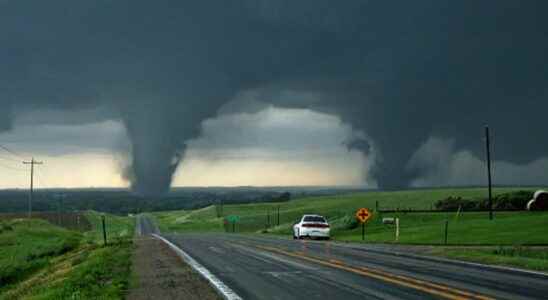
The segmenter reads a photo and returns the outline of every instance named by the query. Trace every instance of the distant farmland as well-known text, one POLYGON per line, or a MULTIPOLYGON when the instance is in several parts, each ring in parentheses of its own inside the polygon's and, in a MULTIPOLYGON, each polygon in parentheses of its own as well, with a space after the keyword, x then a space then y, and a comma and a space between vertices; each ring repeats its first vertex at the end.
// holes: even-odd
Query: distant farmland
MULTIPOLYGON (((448 244, 504 244, 508 245, 523 244, 548 244, 548 238, 545 234, 545 230, 548 226, 548 212, 529 212, 525 211, 505 212, 495 212, 495 221, 488 221, 488 212, 450 212, 412 213, 404 210, 427 210, 433 208, 436 202, 451 196, 472 199, 484 198, 487 190, 478 188, 453 188, 447 189, 417 190, 386 192, 370 192, 346 195, 304 198, 282 203, 261 203, 217 206, 211 206, 197 210, 171 211, 153 213, 162 231, 167 232, 218 231, 216 232, 231 231, 233 225, 227 223, 227 216, 238 215, 239 221, 234 225, 236 232, 245 233, 266 233, 280 235, 291 238, 291 225, 304 214, 311 213, 324 215, 332 225, 332 235, 335 240, 361 241, 361 229, 355 221, 354 212, 362 206, 375 211, 377 204, 381 210, 402 210, 398 213, 375 213, 373 219, 367 224, 366 242, 395 242, 395 229, 393 225, 382 224, 382 217, 400 217, 401 227, 400 243, 415 244, 444 244, 444 228, 447 220, 448 228, 448 244)), ((494 190, 495 195, 528 189, 516 188, 498 188, 494 190)))

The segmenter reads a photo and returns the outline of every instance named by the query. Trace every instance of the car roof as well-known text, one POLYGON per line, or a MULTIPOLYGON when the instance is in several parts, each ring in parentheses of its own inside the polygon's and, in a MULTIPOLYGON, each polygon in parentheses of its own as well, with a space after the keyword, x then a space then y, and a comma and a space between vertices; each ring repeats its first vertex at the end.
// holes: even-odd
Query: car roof
POLYGON ((305 217, 320 217, 324 218, 323 216, 315 214, 307 214, 303 215, 303 219, 305 217))

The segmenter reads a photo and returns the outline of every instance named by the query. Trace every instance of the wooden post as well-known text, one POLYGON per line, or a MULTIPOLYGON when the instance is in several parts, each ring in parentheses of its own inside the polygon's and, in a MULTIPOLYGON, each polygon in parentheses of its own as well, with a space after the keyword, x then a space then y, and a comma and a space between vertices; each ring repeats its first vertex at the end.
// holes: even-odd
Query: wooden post
POLYGON ((447 245, 448 243, 448 220, 446 220, 445 223, 445 233, 444 244, 447 245))
POLYGON ((107 244, 106 226, 105 223, 105 216, 103 215, 101 216, 102 222, 103 236, 104 242, 104 246, 108 245, 107 244))
POLYGON ((277 211, 277 226, 280 226, 280 207, 278 204, 277 211))
POLYGON ((396 242, 400 241, 399 240, 400 228, 399 218, 395 218, 396 226, 396 242))

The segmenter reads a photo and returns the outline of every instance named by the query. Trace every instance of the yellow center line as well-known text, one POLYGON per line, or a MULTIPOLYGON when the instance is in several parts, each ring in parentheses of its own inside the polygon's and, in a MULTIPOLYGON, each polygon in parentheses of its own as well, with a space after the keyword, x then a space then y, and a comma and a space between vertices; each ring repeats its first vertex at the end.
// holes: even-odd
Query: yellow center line
POLYGON ((351 272, 357 274, 377 279, 399 285, 411 288, 448 299, 469 299, 490 300, 494 299, 489 297, 464 291, 446 286, 412 278, 400 275, 393 274, 378 270, 374 270, 363 267, 359 268, 348 266, 342 261, 332 259, 328 261, 319 258, 311 257, 301 252, 291 252, 272 247, 255 245, 260 249, 285 255, 305 260, 319 264, 351 272))

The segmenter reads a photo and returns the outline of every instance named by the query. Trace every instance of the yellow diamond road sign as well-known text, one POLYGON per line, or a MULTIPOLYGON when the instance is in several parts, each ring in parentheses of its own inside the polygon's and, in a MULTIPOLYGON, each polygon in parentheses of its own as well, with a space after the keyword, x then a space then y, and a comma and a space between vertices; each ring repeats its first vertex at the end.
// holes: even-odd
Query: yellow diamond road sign
POLYGON ((357 210, 356 215, 357 220, 361 222, 361 223, 365 223, 372 215, 367 208, 361 208, 357 210))

